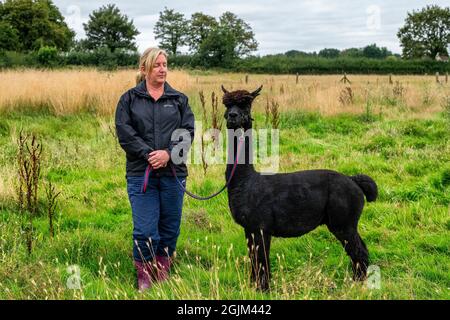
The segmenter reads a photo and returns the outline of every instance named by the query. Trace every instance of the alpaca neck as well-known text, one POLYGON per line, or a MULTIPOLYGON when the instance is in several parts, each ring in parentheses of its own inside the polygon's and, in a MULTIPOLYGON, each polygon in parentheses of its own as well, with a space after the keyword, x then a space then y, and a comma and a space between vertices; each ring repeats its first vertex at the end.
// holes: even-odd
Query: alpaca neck
POLYGON ((229 187, 233 187, 246 181, 250 176, 255 174, 256 172, 253 165, 253 150, 252 146, 253 144, 251 131, 247 132, 244 137, 244 142, 240 142, 239 138, 240 134, 236 135, 229 131, 228 134, 228 150, 227 155, 228 162, 226 170, 226 177, 227 182, 231 174, 236 159, 236 155, 239 148, 238 162, 231 181, 229 187))

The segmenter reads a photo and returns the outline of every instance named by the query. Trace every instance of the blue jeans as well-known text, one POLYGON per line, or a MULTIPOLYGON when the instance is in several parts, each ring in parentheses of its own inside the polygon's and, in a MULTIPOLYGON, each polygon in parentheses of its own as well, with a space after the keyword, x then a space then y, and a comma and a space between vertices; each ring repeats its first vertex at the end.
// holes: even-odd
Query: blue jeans
MULTIPOLYGON (((148 181, 147 188, 145 193, 142 192, 142 188, 144 177, 127 176, 127 190, 132 211, 133 223, 133 255, 135 260, 140 261, 151 261, 155 255, 168 256, 172 256, 176 248, 176 243, 180 232, 180 228, 182 211, 184 192, 173 176, 163 176, 157 177, 152 171, 148 181)), ((177 178, 186 186, 186 176, 177 178)))

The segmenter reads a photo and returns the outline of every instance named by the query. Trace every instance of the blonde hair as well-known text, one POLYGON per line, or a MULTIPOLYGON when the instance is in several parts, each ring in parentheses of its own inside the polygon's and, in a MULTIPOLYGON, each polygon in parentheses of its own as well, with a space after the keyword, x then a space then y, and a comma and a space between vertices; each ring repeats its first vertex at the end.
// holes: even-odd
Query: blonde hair
POLYGON ((139 70, 136 76, 136 84, 137 84, 145 79, 145 74, 151 72, 153 69, 156 60, 160 54, 163 54, 166 58, 166 60, 168 56, 165 50, 156 47, 154 48, 147 48, 141 56, 139 62, 139 70), (144 67, 144 72, 142 71, 142 67, 144 67))

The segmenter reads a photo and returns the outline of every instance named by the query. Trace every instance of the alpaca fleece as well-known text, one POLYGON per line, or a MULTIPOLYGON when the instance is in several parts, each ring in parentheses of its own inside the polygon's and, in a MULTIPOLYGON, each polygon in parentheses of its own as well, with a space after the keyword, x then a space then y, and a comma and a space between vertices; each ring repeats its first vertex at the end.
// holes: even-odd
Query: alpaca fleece
MULTIPOLYGON (((369 263, 367 248, 360 236, 357 229, 365 201, 375 201, 379 191, 374 180, 366 175, 347 176, 333 170, 310 170, 270 175, 263 175, 256 172, 250 159, 252 143, 252 136, 246 133, 244 146, 239 157, 245 159, 244 163, 239 163, 236 167, 234 175, 228 187, 228 201, 233 220, 244 228, 252 266, 251 279, 255 281, 258 289, 268 290, 270 281, 270 251, 271 237, 298 237, 307 233, 322 225, 326 225, 331 233, 341 242, 352 261, 353 276, 354 280, 365 280, 369 263)), ((228 129, 239 130, 246 130, 252 127, 251 104, 263 87, 251 93, 244 90, 229 92, 222 87, 224 93, 223 102, 226 107, 225 117, 228 129)), ((233 154, 232 160, 237 151, 238 139, 233 135, 229 135, 228 139, 234 139, 228 152, 233 154)), ((233 164, 228 164, 225 177, 228 181, 233 164)))

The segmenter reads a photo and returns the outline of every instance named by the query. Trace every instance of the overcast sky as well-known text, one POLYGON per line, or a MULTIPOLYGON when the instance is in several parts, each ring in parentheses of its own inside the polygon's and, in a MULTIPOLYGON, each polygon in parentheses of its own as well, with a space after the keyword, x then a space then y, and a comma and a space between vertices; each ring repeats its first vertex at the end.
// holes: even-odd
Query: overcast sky
MULTIPOLYGON (((195 12, 202 12, 217 18, 226 11, 231 11, 248 23, 252 28, 259 45, 257 54, 262 55, 285 52, 292 49, 309 52, 318 51, 324 48, 334 48, 343 49, 353 47, 362 47, 372 43, 386 47, 395 53, 402 53, 396 34, 398 30, 403 24, 408 12, 419 9, 429 4, 436 4, 442 7, 449 6, 450 0, 421 1, 417 0, 371 0, 233 0, 229 1, 217 0, 201 1, 197 0, 179 1, 164 0, 156 1, 140 0, 128 1, 120 0, 113 2, 118 6, 122 13, 133 19, 135 25, 140 32, 136 39, 140 53, 149 46, 155 46, 159 43, 154 38, 153 29, 161 11, 166 7, 184 14, 187 19, 195 12)), ((87 22, 89 14, 94 10, 113 1, 88 1, 54 0, 71 28, 76 32, 78 40, 85 36, 82 24, 87 22)))

